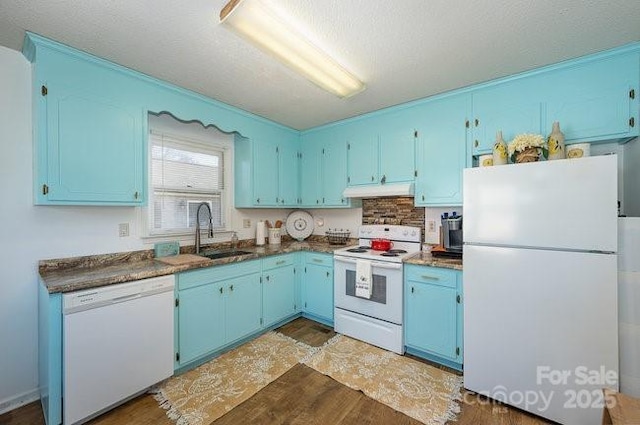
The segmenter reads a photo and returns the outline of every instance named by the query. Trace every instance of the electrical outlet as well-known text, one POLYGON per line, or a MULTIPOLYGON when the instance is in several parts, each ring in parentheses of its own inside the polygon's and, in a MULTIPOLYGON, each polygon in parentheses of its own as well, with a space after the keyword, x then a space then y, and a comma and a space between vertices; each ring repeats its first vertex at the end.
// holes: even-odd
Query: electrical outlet
POLYGON ((128 237, 129 235, 129 223, 120 223, 119 226, 119 236, 122 237, 128 237))
POLYGON ((436 229, 435 220, 428 220, 427 223, 427 232, 428 232, 432 233, 436 231, 436 229))
POLYGON ((251 226, 251 220, 247 218, 248 219, 243 219, 243 228, 250 228, 251 226))

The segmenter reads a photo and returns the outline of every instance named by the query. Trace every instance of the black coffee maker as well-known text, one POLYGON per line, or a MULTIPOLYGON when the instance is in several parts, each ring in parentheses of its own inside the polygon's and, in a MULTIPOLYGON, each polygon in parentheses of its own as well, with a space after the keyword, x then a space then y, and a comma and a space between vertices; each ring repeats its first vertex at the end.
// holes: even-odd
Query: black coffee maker
POLYGON ((447 256, 461 259, 463 250, 463 239, 462 216, 458 216, 456 212, 454 212, 450 215, 444 213, 441 217, 441 221, 443 236, 443 247, 447 256))

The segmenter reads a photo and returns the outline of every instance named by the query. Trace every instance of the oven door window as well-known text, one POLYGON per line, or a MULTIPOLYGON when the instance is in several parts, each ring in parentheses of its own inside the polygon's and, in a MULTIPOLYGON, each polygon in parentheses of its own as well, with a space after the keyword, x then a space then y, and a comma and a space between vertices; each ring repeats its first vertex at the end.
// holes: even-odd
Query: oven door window
MULTIPOLYGON (((382 275, 373 274, 372 279, 373 288, 371 297, 367 300, 383 304, 387 304, 387 277, 382 275)), ((355 290, 356 272, 353 270, 346 270, 346 295, 355 297, 355 290)))

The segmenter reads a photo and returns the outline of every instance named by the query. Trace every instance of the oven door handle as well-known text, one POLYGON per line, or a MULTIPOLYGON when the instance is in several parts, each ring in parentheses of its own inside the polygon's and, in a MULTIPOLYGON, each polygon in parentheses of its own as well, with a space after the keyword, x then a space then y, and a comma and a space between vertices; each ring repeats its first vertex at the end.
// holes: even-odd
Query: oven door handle
MULTIPOLYGON (((369 260, 372 266, 373 267, 396 270, 401 270, 403 267, 402 263, 389 263, 374 261, 369 260)), ((354 260, 336 256, 334 259, 336 261, 352 264, 356 264, 358 260, 354 260)))

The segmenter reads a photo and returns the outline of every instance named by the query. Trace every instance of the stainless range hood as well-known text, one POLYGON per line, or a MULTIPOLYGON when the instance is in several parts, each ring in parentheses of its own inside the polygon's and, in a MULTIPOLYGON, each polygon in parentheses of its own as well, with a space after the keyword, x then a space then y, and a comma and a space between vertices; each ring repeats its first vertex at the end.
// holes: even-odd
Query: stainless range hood
POLYGON ((372 185, 354 186, 348 187, 344 190, 343 195, 346 198, 372 198, 379 197, 402 196, 414 196, 414 183, 401 183, 378 185, 372 185))

